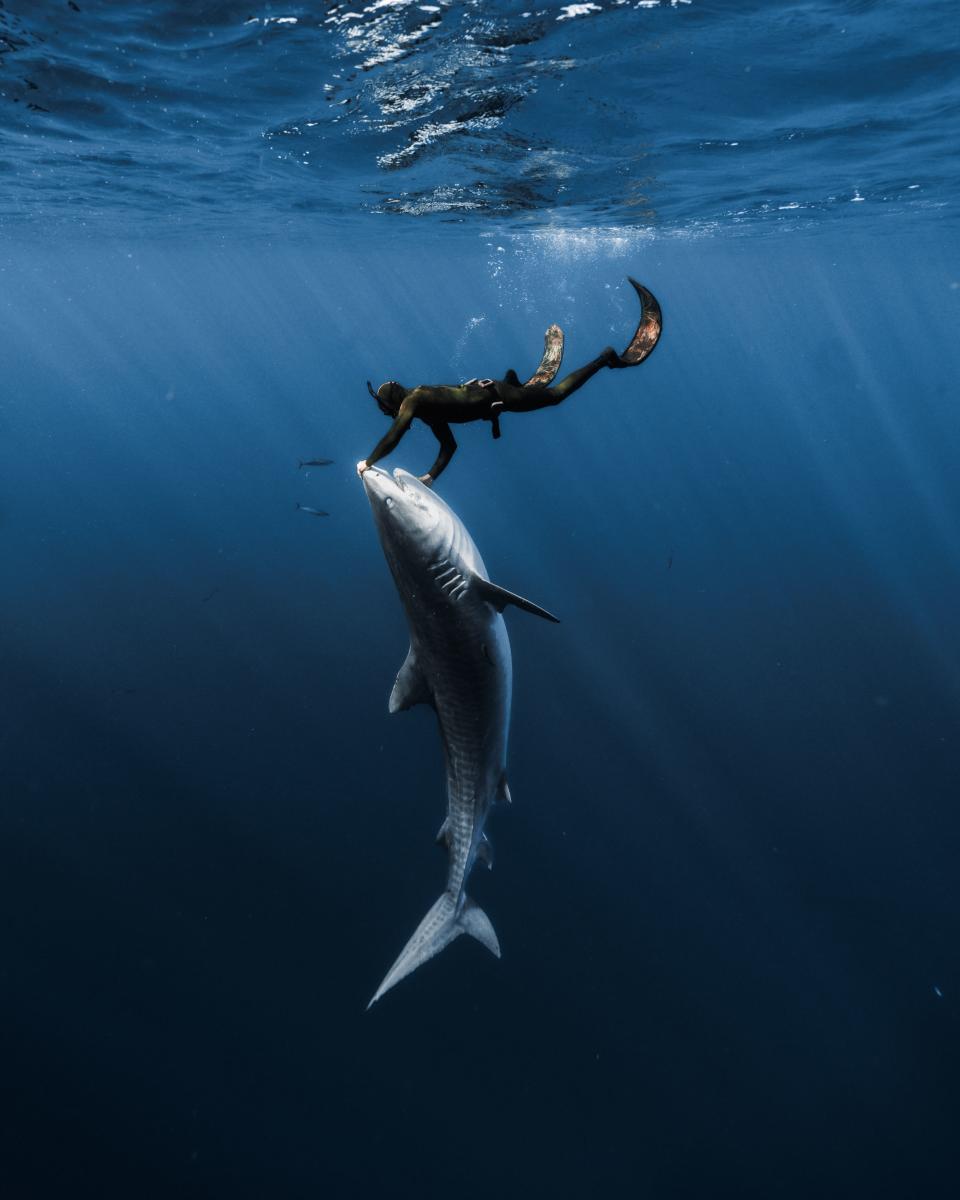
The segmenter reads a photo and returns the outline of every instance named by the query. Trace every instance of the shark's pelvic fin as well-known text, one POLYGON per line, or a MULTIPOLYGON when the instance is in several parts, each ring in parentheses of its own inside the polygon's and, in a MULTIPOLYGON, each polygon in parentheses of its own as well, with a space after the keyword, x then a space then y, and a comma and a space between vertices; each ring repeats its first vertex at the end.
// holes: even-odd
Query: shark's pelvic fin
POLYGON ((533 614, 555 623, 559 623, 559 619, 548 611, 530 601, 479 576, 474 576, 473 585, 480 596, 492 605, 497 611, 502 612, 507 605, 511 604, 533 614))
POLYGON ((487 915, 468 897, 458 909, 457 901, 446 891, 432 906, 381 983, 367 1007, 372 1007, 384 994, 418 967, 436 955, 463 933, 468 933, 499 958, 500 950, 497 936, 487 915))
POLYGON ((397 677, 389 699, 389 710, 391 714, 408 709, 418 704, 433 704, 433 698, 426 680, 420 669, 412 645, 397 677))
POLYGON ((488 870, 492 870, 493 866, 493 847, 489 838, 483 834, 478 845, 477 856, 479 860, 488 870))

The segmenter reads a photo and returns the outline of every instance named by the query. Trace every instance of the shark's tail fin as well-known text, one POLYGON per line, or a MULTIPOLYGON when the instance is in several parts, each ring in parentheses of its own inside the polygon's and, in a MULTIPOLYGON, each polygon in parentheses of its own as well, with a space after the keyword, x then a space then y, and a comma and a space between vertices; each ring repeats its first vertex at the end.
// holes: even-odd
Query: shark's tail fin
POLYGON ((499 959, 501 952, 493 926, 484 911, 469 898, 464 898, 461 905, 446 891, 432 906, 385 977, 368 1005, 368 1009, 397 983, 438 953, 464 932, 479 941, 499 959))

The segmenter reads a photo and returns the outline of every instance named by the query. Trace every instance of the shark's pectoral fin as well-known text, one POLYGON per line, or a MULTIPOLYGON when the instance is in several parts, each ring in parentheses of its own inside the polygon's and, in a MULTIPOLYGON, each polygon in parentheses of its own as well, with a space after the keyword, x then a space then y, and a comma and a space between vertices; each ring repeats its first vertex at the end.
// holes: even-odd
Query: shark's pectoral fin
POLYGON ((475 576, 473 582, 478 594, 500 612, 510 604, 555 623, 559 623, 559 618, 530 601, 479 576, 475 576))
POLYGON ((391 714, 408 709, 418 704, 433 704, 432 694, 428 684, 420 669, 412 645, 399 672, 389 699, 389 710, 391 714))

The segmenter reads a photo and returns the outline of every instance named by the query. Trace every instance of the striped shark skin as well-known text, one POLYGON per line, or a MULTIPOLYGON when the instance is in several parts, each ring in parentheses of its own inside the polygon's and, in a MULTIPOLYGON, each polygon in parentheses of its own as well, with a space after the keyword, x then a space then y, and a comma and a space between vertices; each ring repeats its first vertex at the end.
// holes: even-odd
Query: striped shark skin
POLYGON ((470 534, 452 509, 417 477, 399 468, 393 474, 372 466, 361 475, 385 556, 405 610, 410 633, 410 648, 391 692, 388 709, 393 714, 424 702, 435 709, 445 757, 448 796, 447 813, 437 838, 448 853, 446 888, 426 914, 375 992, 368 1008, 404 978, 466 932, 499 958, 499 942, 488 916, 465 892, 466 882, 477 859, 491 867, 490 845, 483 828, 496 802, 511 802, 505 770, 512 687, 511 649, 502 612, 509 603, 553 622, 558 619, 538 606, 492 583, 470 534))

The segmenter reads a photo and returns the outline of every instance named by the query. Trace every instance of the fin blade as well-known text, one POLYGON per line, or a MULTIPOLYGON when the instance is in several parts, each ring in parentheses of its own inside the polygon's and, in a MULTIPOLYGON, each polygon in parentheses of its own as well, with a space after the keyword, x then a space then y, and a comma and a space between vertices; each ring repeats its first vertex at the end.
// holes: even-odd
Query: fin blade
POLYGON ((650 291, 628 275, 628 281, 636 291, 642 307, 641 320, 628 346, 619 357, 621 366, 637 365, 645 360, 655 348, 662 332, 663 322, 662 312, 659 303, 650 291))
POLYGON ((526 599, 479 576, 474 576, 474 585, 478 593, 496 609, 501 613, 506 606, 511 604, 530 613, 541 617, 553 623, 560 623, 559 618, 543 608, 526 599))
POLYGON ((558 325, 551 324, 546 331, 544 339, 544 349, 540 364, 534 374, 527 380, 523 386, 530 387, 544 387, 550 385, 558 372, 562 361, 564 342, 564 334, 558 325))
POLYGON ((393 714, 400 711, 404 711, 418 704, 433 704, 432 695, 426 680, 421 671, 412 645, 399 671, 389 698, 389 712, 393 714))

